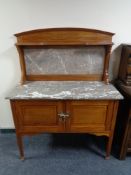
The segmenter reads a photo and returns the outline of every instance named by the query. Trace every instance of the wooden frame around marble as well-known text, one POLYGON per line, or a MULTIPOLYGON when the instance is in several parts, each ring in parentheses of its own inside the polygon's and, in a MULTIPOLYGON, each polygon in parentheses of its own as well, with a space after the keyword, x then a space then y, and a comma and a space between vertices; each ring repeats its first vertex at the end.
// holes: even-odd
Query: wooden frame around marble
POLYGON ((98 30, 81 28, 50 28, 48 29, 42 29, 29 31, 15 34, 16 38, 17 36, 17 41, 16 46, 19 54, 21 69, 21 84, 22 84, 26 81, 42 81, 46 80, 51 81, 63 81, 63 80, 67 81, 71 80, 96 81, 94 80, 101 81, 105 81, 106 84, 110 83, 109 82, 109 77, 108 73, 109 61, 112 45, 112 37, 114 33, 107 32, 98 30), (25 59, 23 49, 28 46, 28 47, 41 46, 50 46, 48 47, 57 46, 67 46, 65 47, 72 46, 103 46, 105 47, 105 51, 104 66, 103 74, 87 74, 83 75, 79 74, 75 75, 27 75, 26 70, 25 59))

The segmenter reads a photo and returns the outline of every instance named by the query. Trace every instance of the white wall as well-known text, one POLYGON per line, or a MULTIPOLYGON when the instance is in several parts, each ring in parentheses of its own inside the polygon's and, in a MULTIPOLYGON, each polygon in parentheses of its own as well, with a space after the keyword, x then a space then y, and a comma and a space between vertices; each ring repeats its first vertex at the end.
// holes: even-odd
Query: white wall
POLYGON ((120 48, 118 46, 122 43, 131 43, 131 0, 0 0, 0 128, 14 128, 10 106, 9 101, 5 99, 6 94, 19 82, 20 78, 20 69, 18 57, 18 54, 14 46, 15 38, 12 34, 24 31, 33 29, 51 27, 78 27, 93 28, 107 31, 116 33, 117 34, 113 37, 113 41, 115 44, 112 51, 110 70, 110 76, 116 77, 119 63, 120 48))

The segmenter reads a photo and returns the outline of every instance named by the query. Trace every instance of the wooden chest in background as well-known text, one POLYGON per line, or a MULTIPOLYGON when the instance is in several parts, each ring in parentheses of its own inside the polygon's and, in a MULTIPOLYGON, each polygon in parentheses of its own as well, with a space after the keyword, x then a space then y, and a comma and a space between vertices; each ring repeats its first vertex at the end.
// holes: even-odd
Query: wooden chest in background
POLYGON ((121 58, 120 63, 120 67, 119 72, 118 79, 123 81, 126 85, 130 85, 131 87, 131 46, 129 45, 123 45, 122 50, 121 58))
POLYGON ((118 113, 117 121, 116 134, 116 138, 118 141, 119 158, 121 159, 125 159, 127 153, 130 152, 131 152, 131 45, 123 45, 121 56, 119 72, 118 78, 116 82, 116 86, 120 92, 121 92, 125 99, 120 102, 118 113))

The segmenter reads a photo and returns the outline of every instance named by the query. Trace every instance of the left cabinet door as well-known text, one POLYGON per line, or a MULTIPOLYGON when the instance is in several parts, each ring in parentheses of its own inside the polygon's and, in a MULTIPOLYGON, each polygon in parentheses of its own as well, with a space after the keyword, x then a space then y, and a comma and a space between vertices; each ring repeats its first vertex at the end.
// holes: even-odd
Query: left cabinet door
POLYGON ((29 133, 52 132, 63 132, 64 130, 64 123, 59 119, 59 115, 58 114, 63 112, 64 106, 64 104, 60 101, 52 101, 34 100, 12 100, 11 103, 14 120, 15 125, 17 132, 25 134, 23 133, 29 133))

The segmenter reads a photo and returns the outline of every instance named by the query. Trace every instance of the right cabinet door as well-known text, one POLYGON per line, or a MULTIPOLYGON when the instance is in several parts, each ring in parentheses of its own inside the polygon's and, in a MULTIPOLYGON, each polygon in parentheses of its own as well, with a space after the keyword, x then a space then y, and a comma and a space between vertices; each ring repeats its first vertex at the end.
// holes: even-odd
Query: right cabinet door
POLYGON ((66 105, 66 111, 69 115, 69 117, 66 121, 66 125, 67 131, 72 132, 98 132, 109 131, 111 128, 112 117, 113 107, 113 101, 99 101, 95 100, 97 101, 68 101, 66 105))

